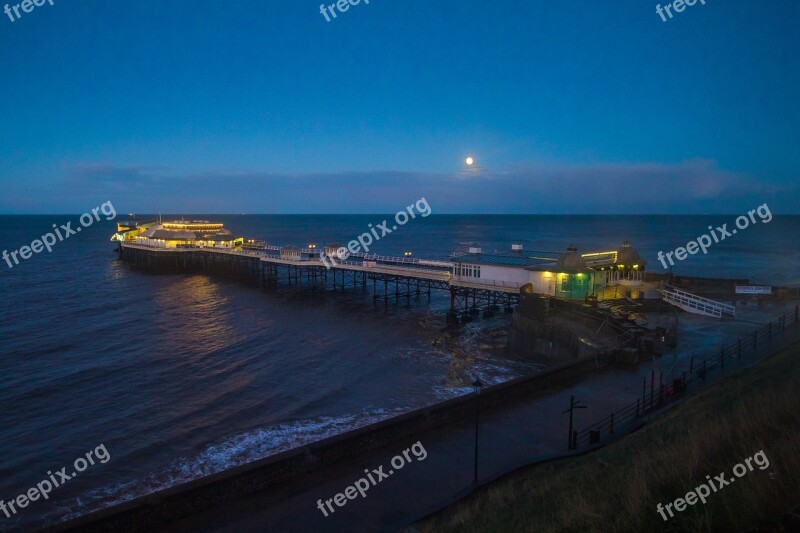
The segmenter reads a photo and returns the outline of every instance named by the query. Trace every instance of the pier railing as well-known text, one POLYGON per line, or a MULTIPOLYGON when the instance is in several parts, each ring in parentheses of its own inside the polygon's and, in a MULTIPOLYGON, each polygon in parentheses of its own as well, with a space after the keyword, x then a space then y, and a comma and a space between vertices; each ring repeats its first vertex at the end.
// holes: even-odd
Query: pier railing
MULTIPOLYGON (((365 262, 345 260, 346 261, 337 261, 335 267, 340 267, 341 265, 353 267, 359 270, 380 272, 381 270, 407 273, 411 272, 419 274, 428 274, 437 276, 437 278, 444 278, 449 279, 449 273, 442 270, 421 267, 415 264, 411 266, 405 265, 400 265, 381 263, 370 264, 370 260, 365 262)), ((318 261, 320 265, 323 262, 318 261)))
MULTIPOLYGON (((367 261, 374 261, 383 263, 402 264, 406 265, 432 267, 448 269, 452 268, 452 262, 406 257, 389 256, 359 252, 347 254, 351 258, 358 258, 367 261)), ((300 254, 310 257, 318 258, 321 253, 324 253, 324 249, 316 248, 299 248, 300 254)), ((267 252, 273 252, 267 255, 273 256, 278 255, 284 247, 275 245, 266 245, 254 249, 267 252)), ((343 262, 336 259, 337 264, 343 262)))
POLYGON ((358 257, 364 260, 381 262, 405 264, 423 266, 446 268, 452 268, 452 263, 444 261, 431 260, 406 257, 401 257, 385 256, 373 254, 356 253, 358 254, 351 254, 351 257, 358 257))
POLYGON ((518 291, 525 283, 505 281, 484 279, 464 276, 453 276, 451 280, 452 285, 482 288, 491 287, 491 288, 510 289, 514 289, 514 291, 518 291))
POLYGON ((759 348, 769 345, 776 336, 786 333, 787 329, 796 330, 800 325, 800 308, 796 306, 794 312, 785 314, 757 329, 751 334, 740 338, 715 352, 711 352, 702 357, 691 356, 688 365, 684 365, 677 374, 668 373, 666 382, 663 374, 659 374, 657 382, 654 370, 649 379, 644 377, 641 396, 637 400, 586 427, 582 431, 572 430, 569 440, 569 449, 597 446, 619 434, 623 434, 642 423, 641 419, 646 415, 658 410, 681 398, 692 383, 705 383, 709 372, 716 370, 724 371, 727 362, 734 360, 739 361, 743 355, 757 353, 759 348))

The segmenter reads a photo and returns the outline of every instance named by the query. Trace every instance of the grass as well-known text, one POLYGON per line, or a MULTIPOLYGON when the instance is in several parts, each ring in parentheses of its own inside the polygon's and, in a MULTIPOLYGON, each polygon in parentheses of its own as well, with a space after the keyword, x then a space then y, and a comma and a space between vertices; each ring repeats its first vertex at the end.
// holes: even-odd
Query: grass
POLYGON ((731 376, 701 392, 633 434, 588 455, 527 468, 482 489, 466 499, 416 525, 415 529, 426 533, 444 531, 526 531, 547 532, 740 531, 745 530, 800 531, 800 357, 800 351, 796 345, 775 354, 745 372, 731 376), (734 466, 762 450, 771 463, 766 470, 755 469, 708 497, 706 506, 698 503, 665 522, 656 511, 657 503, 668 504, 722 471, 729 479, 734 466))

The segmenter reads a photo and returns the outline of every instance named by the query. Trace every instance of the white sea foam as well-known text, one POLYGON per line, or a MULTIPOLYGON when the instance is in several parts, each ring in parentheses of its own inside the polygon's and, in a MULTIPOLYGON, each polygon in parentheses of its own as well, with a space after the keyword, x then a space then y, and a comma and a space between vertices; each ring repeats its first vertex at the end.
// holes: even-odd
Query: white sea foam
POLYGON ((68 520, 96 510, 114 505, 245 464, 361 427, 404 413, 409 409, 371 409, 361 413, 294 421, 257 429, 232 436, 219 443, 210 445, 197 456, 180 458, 146 478, 120 483, 94 490, 86 494, 85 501, 76 501, 73 506, 57 508, 53 514, 58 516, 60 520, 68 520))

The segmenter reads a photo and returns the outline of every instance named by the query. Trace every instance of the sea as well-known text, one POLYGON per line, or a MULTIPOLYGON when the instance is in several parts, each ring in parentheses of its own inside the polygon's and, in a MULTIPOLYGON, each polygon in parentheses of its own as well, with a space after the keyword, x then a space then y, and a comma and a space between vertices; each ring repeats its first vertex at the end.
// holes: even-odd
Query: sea
MULTIPOLYGON (((103 219, 13 267, 0 260, 0 500, 11 501, 64 468, 74 472, 74 460, 103 445, 111 458, 94 464, 10 517, 0 512, 0 530, 39 527, 221 471, 468 392, 475 377, 490 385, 539 370, 540 366, 487 346, 483 333, 508 324, 508 314, 447 329, 445 319, 450 297, 438 292, 387 305, 373 303, 371 287, 322 292, 283 287, 273 293, 233 281, 198 275, 158 275, 132 271, 115 253, 116 244, 109 241, 117 221, 103 219)), ((648 270, 665 272, 656 254, 670 251, 725 223, 735 229, 735 215, 691 216, 498 216, 434 215, 414 218, 373 244, 370 253, 444 260, 475 245, 489 252, 522 244, 525 250, 561 252, 574 243, 581 252, 615 250, 628 239, 646 261, 648 270)), ((752 284, 800 287, 800 216, 775 216, 767 223, 759 221, 673 266, 675 274, 749 279, 752 284)), ((347 243, 392 215, 304 215, 282 216, 187 214, 182 218, 220 221, 235 234, 280 245, 347 243)), ((0 250, 14 251, 62 224, 80 225, 76 215, 0 216, 0 250)))

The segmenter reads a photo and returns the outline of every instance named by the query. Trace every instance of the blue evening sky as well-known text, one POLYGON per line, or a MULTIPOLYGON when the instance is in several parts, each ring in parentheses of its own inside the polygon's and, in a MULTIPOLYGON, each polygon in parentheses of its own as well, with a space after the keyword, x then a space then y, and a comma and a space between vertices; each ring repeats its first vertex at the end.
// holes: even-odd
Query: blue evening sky
POLYGON ((190 213, 392 213, 424 195, 435 213, 740 213, 768 201, 773 212, 799 213, 800 127, 800 3, 795 1, 705 0, 663 23, 652 0, 374 0, 354 6, 328 23, 319 11, 320 0, 228 0, 223 2, 174 0, 53 0, 13 21, 0 12, 0 213, 80 213, 110 199, 119 211, 190 213), (468 154, 478 161, 473 169, 463 165, 468 154))

